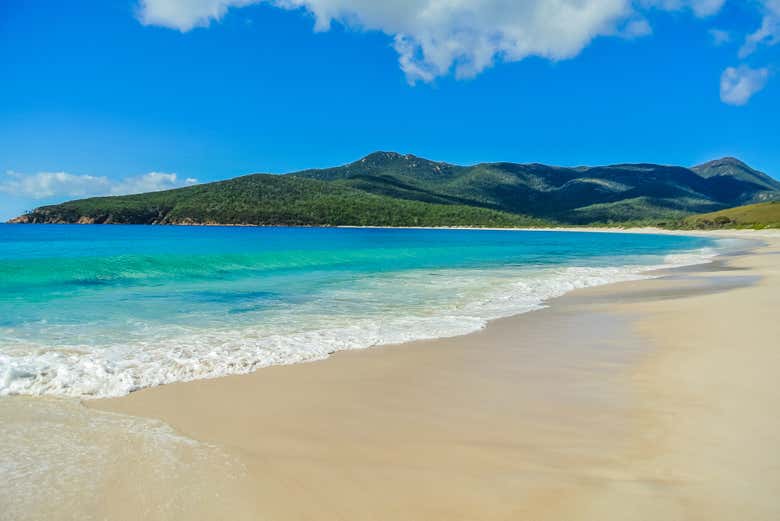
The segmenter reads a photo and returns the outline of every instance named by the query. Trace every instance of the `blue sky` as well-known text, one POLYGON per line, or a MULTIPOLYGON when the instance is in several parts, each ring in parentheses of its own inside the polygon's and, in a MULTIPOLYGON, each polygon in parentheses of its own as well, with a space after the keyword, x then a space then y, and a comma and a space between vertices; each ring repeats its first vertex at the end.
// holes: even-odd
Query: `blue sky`
POLYGON ((253 172, 284 172, 345 163, 376 150, 392 150, 460 164, 499 160, 569 165, 644 162, 690 165, 730 154, 780 178, 780 80, 777 76, 780 51, 780 1, 666 0, 468 0, 454 5, 443 0, 268 0, 148 0, 78 1, 4 0, 0 10, 0 219, 39 205, 86 195, 127 193, 222 179, 253 172))

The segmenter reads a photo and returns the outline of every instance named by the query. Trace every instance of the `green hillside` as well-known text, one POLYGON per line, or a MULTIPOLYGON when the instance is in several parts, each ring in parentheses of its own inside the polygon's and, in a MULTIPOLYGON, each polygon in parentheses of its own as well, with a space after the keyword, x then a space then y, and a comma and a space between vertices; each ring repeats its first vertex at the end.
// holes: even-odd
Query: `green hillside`
POLYGON ((772 200, 772 202, 753 204, 710 213, 692 216, 685 219, 684 224, 688 227, 703 229, 732 228, 780 228, 780 202, 772 200))
POLYGON ((471 166, 460 166, 392 152, 376 152, 352 163, 338 167, 277 175, 256 174, 225 181, 160 192, 126 196, 94 198, 43 207, 13 221, 18 222, 61 222, 199 224, 435 226, 453 225, 494 226, 522 226, 554 223, 581 225, 618 224, 680 224, 689 215, 722 210, 740 205, 780 199, 780 182, 730 157, 689 168, 650 164, 630 164, 569 168, 538 164, 484 163, 471 166))
POLYGON ((182 224, 317 225, 436 226, 477 226, 500 227, 542 225, 544 221, 520 215, 461 205, 445 205, 398 199, 366 193, 347 187, 299 177, 256 174, 226 181, 146 194, 85 199, 39 208, 17 219, 17 222, 48 223, 182 224))

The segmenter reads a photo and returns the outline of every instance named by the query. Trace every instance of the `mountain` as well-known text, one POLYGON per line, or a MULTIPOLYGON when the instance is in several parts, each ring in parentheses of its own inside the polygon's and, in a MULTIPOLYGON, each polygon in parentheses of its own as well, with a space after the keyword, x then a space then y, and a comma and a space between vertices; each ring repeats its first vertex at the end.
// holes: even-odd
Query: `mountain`
POLYGON ((700 229, 727 228, 780 228, 780 200, 768 202, 742 206, 711 213, 692 216, 685 219, 684 224, 688 227, 700 229))
POLYGON ((753 169, 743 162, 733 157, 728 157, 712 161, 694 167, 691 169, 701 176, 709 179, 714 177, 731 178, 764 187, 768 191, 776 191, 780 190, 780 181, 776 180, 764 173, 753 169))
POLYGON ((690 168, 650 164, 628 164, 574 168, 500 162, 461 166, 393 152, 375 152, 353 163, 333 168, 302 171, 283 175, 255 175, 163 192, 127 196, 95 198, 39 208, 15 220, 19 222, 58 222, 189 223, 320 225, 448 225, 511 226, 550 223, 582 224, 675 221, 695 213, 710 212, 749 203, 780 199, 780 182, 730 157, 690 168))
MULTIPOLYGON (((701 165, 692 169, 682 167, 647 164, 629 164, 598 167, 563 168, 537 164, 487 163, 464 167, 391 152, 377 152, 351 164, 334 168, 304 171, 293 175, 349 186, 368 192, 397 198, 449 204, 463 204, 537 216, 547 219, 576 224, 674 218, 693 213, 705 212, 757 201, 780 198, 780 182, 745 166, 731 172, 701 165)), ((726 165, 735 160, 723 159, 726 165)))

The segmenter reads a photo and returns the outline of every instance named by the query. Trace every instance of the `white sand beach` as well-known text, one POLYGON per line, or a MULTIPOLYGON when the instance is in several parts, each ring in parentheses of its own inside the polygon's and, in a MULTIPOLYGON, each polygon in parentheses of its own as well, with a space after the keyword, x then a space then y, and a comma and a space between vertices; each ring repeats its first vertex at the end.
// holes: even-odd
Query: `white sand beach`
MULTIPOLYGON (((238 475, 216 464, 209 478, 216 489, 228 488, 232 493, 182 504, 161 514, 152 504, 144 504, 144 518, 208 519, 217 511, 226 519, 322 520, 613 519, 775 520, 780 517, 780 420, 772 411, 780 396, 779 369, 780 237, 767 232, 760 237, 766 245, 744 254, 721 258, 714 263, 659 273, 659 278, 579 290, 551 302, 547 309, 492 322, 485 330, 465 336, 338 354, 321 362, 263 369, 252 374, 161 386, 120 398, 85 402, 91 408, 165 421, 180 434, 224 451, 242 464, 238 475)), ((139 514, 126 488, 144 483, 144 475, 128 475, 103 488, 100 518, 133 519, 139 514)), ((187 486, 183 477, 155 482, 157 495, 163 487, 187 486)))

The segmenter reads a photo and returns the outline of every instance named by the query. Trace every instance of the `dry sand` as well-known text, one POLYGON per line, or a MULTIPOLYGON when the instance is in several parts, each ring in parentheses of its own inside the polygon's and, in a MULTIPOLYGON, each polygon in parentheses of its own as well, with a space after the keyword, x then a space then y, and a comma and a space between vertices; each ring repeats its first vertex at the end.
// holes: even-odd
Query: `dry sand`
MULTIPOLYGON (((115 399, 87 402, 93 408, 162 420, 188 437, 213 445, 243 463, 240 476, 215 465, 209 477, 216 489, 232 492, 157 512, 146 504, 145 518, 212 519, 217 511, 222 519, 313 520, 679 520, 779 520, 780 512, 780 328, 780 236, 767 235, 765 247, 712 264, 667 273, 661 278, 577 291, 554 301, 549 309, 492 322, 486 330, 467 336, 338 354, 322 362, 264 369, 253 374, 162 386, 115 399)), ((120 479, 102 490, 100 518, 135 519, 140 514, 125 482, 120 479)), ((188 487, 192 480, 183 475, 177 480, 155 483, 155 494, 165 496, 165 487, 188 487)), ((147 478, 141 473, 125 478, 137 486, 147 478)))

